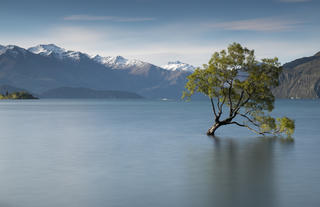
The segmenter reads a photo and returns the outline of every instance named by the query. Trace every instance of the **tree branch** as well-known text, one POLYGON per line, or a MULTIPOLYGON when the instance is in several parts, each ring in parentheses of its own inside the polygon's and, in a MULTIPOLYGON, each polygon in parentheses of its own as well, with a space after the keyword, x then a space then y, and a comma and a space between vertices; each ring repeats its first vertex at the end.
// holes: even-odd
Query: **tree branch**
POLYGON ((246 115, 256 110, 252 109, 252 110, 248 110, 244 115, 246 115))
POLYGON ((260 126, 256 123, 254 121, 244 114, 238 113, 239 115, 245 118, 254 125, 258 127, 260 126))
POLYGON ((219 110, 220 112, 220 98, 221 97, 217 96, 217 107, 219 110))
POLYGON ((222 108, 225 102, 226 98, 226 96, 223 91, 224 87, 220 87, 220 91, 222 91, 223 97, 223 99, 221 103, 220 101, 220 97, 218 97, 218 100, 217 105, 219 112, 218 113, 218 117, 219 119, 222 114, 222 108))
POLYGON ((238 103, 236 105, 235 110, 239 107, 241 102, 243 98, 244 92, 244 90, 242 90, 241 93, 238 103))
POLYGON ((269 131, 258 131, 254 129, 247 125, 238 123, 239 122, 234 121, 229 123, 230 124, 235 124, 242 127, 245 127, 254 132, 261 135, 269 134, 278 135, 276 134, 280 132, 278 130, 273 132, 269 131))
POLYGON ((232 117, 233 113, 233 109, 231 96, 233 84, 233 80, 232 79, 230 84, 229 82, 228 96, 229 100, 229 117, 232 117))
POLYGON ((254 132, 258 134, 264 135, 266 135, 264 134, 268 132, 261 132, 256 130, 252 128, 247 125, 241 124, 235 121, 234 122, 230 122, 230 124, 235 124, 242 127, 245 127, 254 132))
POLYGON ((217 115, 214 103, 212 98, 210 96, 211 106, 212 104, 212 109, 216 118, 217 118, 217 115))
POLYGON ((225 102, 226 98, 225 94, 223 100, 221 103, 219 108, 218 117, 219 117, 219 119, 222 114, 222 109, 224 108, 222 108, 225 102))
POLYGON ((239 105, 237 109, 236 109, 234 113, 237 114, 241 107, 242 107, 247 103, 248 103, 251 98, 251 94, 248 94, 248 98, 241 104, 239 105))

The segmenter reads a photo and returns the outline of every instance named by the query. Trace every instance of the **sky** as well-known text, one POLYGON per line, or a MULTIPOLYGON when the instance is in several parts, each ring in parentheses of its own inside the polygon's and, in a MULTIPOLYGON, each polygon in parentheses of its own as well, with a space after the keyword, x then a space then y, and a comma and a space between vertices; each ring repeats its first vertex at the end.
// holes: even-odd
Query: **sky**
POLYGON ((130 59, 138 59, 158 65, 163 65, 170 61, 179 60, 197 66, 207 63, 213 53, 225 48, 233 42, 238 42, 244 46, 255 50, 257 58, 278 57, 282 64, 300 57, 311 56, 320 51, 320 0, 196 0, 192 1, 183 0, 86 0, 0 0, 0 45, 16 45, 26 48, 40 44, 47 44, 52 43, 69 50, 81 51, 92 55, 113 56, 120 55, 130 59))

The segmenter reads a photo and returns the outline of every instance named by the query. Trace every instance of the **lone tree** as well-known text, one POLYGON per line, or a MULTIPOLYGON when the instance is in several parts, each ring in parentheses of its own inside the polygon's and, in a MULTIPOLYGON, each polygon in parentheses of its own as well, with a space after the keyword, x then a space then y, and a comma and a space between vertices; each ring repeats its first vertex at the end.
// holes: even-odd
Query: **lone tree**
POLYGON ((237 43, 232 43, 227 49, 213 54, 208 64, 204 64, 202 68, 197 68, 194 73, 188 76, 188 81, 185 87, 186 89, 183 94, 183 98, 190 98, 194 93, 199 92, 209 97, 211 103, 214 116, 214 123, 207 132, 207 135, 214 136, 217 129, 222 126, 227 125, 236 125, 241 127, 245 127, 254 132, 263 135, 270 134, 277 135, 285 133, 289 138, 293 134, 295 127, 295 122, 287 117, 276 118, 271 117, 270 113, 274 108, 275 98, 270 90, 278 85, 278 78, 282 70, 277 58, 269 59, 265 58, 260 61, 257 61, 254 54, 254 50, 250 50, 237 43))

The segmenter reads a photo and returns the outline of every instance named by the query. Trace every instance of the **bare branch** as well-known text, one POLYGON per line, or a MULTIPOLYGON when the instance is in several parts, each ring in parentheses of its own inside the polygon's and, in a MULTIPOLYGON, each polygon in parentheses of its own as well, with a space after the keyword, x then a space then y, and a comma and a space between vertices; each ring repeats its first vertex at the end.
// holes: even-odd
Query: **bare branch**
POLYGON ((235 124, 242 127, 245 127, 254 132, 258 134, 264 135, 269 132, 261 132, 256 130, 252 128, 247 125, 241 124, 235 121, 234 122, 230 122, 230 124, 235 124))
POLYGON ((226 96, 224 95, 223 101, 221 103, 219 108, 218 117, 220 117, 222 113, 222 109, 224 108, 222 108, 226 100, 226 96))
POLYGON ((244 94, 244 90, 242 90, 241 93, 240 97, 237 104, 236 105, 235 110, 239 107, 243 98, 244 94))
POLYGON ((258 134, 264 135, 269 134, 277 135, 278 132, 279 134, 279 130, 273 132, 271 131, 258 131, 254 129, 247 125, 238 123, 239 122, 234 121, 229 123, 230 124, 235 124, 242 127, 245 127, 254 132, 258 134))
POLYGON ((230 85, 228 91, 229 105, 229 116, 232 117, 233 111, 232 101, 231 96, 233 84, 233 80, 230 81, 232 82, 228 84, 230 85))
POLYGON ((219 119, 222 114, 222 109, 224 108, 222 108, 225 102, 226 98, 226 96, 223 91, 224 87, 220 87, 220 91, 222 91, 223 97, 222 103, 221 101, 220 103, 220 98, 218 95, 218 99, 217 106, 219 111, 218 113, 218 117, 219 119))
POLYGON ((237 114, 241 107, 242 107, 247 103, 248 103, 251 98, 251 94, 248 94, 248 98, 241 104, 239 105, 237 109, 236 109, 234 113, 237 114))
MULTIPOLYGON (((220 101, 220 95, 218 98, 218 109, 220 110, 221 105, 219 104, 221 104, 220 101)), ((223 90, 224 88, 222 85, 220 88, 220 91, 222 91, 223 98, 225 95, 223 92, 225 91, 223 90)))
POLYGON ((214 103, 212 98, 210 96, 211 106, 212 104, 212 109, 214 113, 215 117, 217 117, 217 115, 214 103))
POLYGON ((254 109, 250 110, 249 110, 243 115, 246 115, 256 110, 254 109))
POLYGON ((245 118, 254 125, 258 127, 260 126, 256 123, 254 121, 244 114, 238 113, 239 115, 245 118))

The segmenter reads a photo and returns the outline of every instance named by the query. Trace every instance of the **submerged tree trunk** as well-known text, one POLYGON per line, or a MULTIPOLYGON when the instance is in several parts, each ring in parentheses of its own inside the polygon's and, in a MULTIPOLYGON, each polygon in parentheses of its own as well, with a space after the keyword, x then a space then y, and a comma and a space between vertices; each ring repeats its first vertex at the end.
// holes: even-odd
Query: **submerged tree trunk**
POLYGON ((211 126, 207 132, 207 135, 214 136, 215 136, 215 131, 222 125, 219 123, 215 123, 212 127, 211 126))

